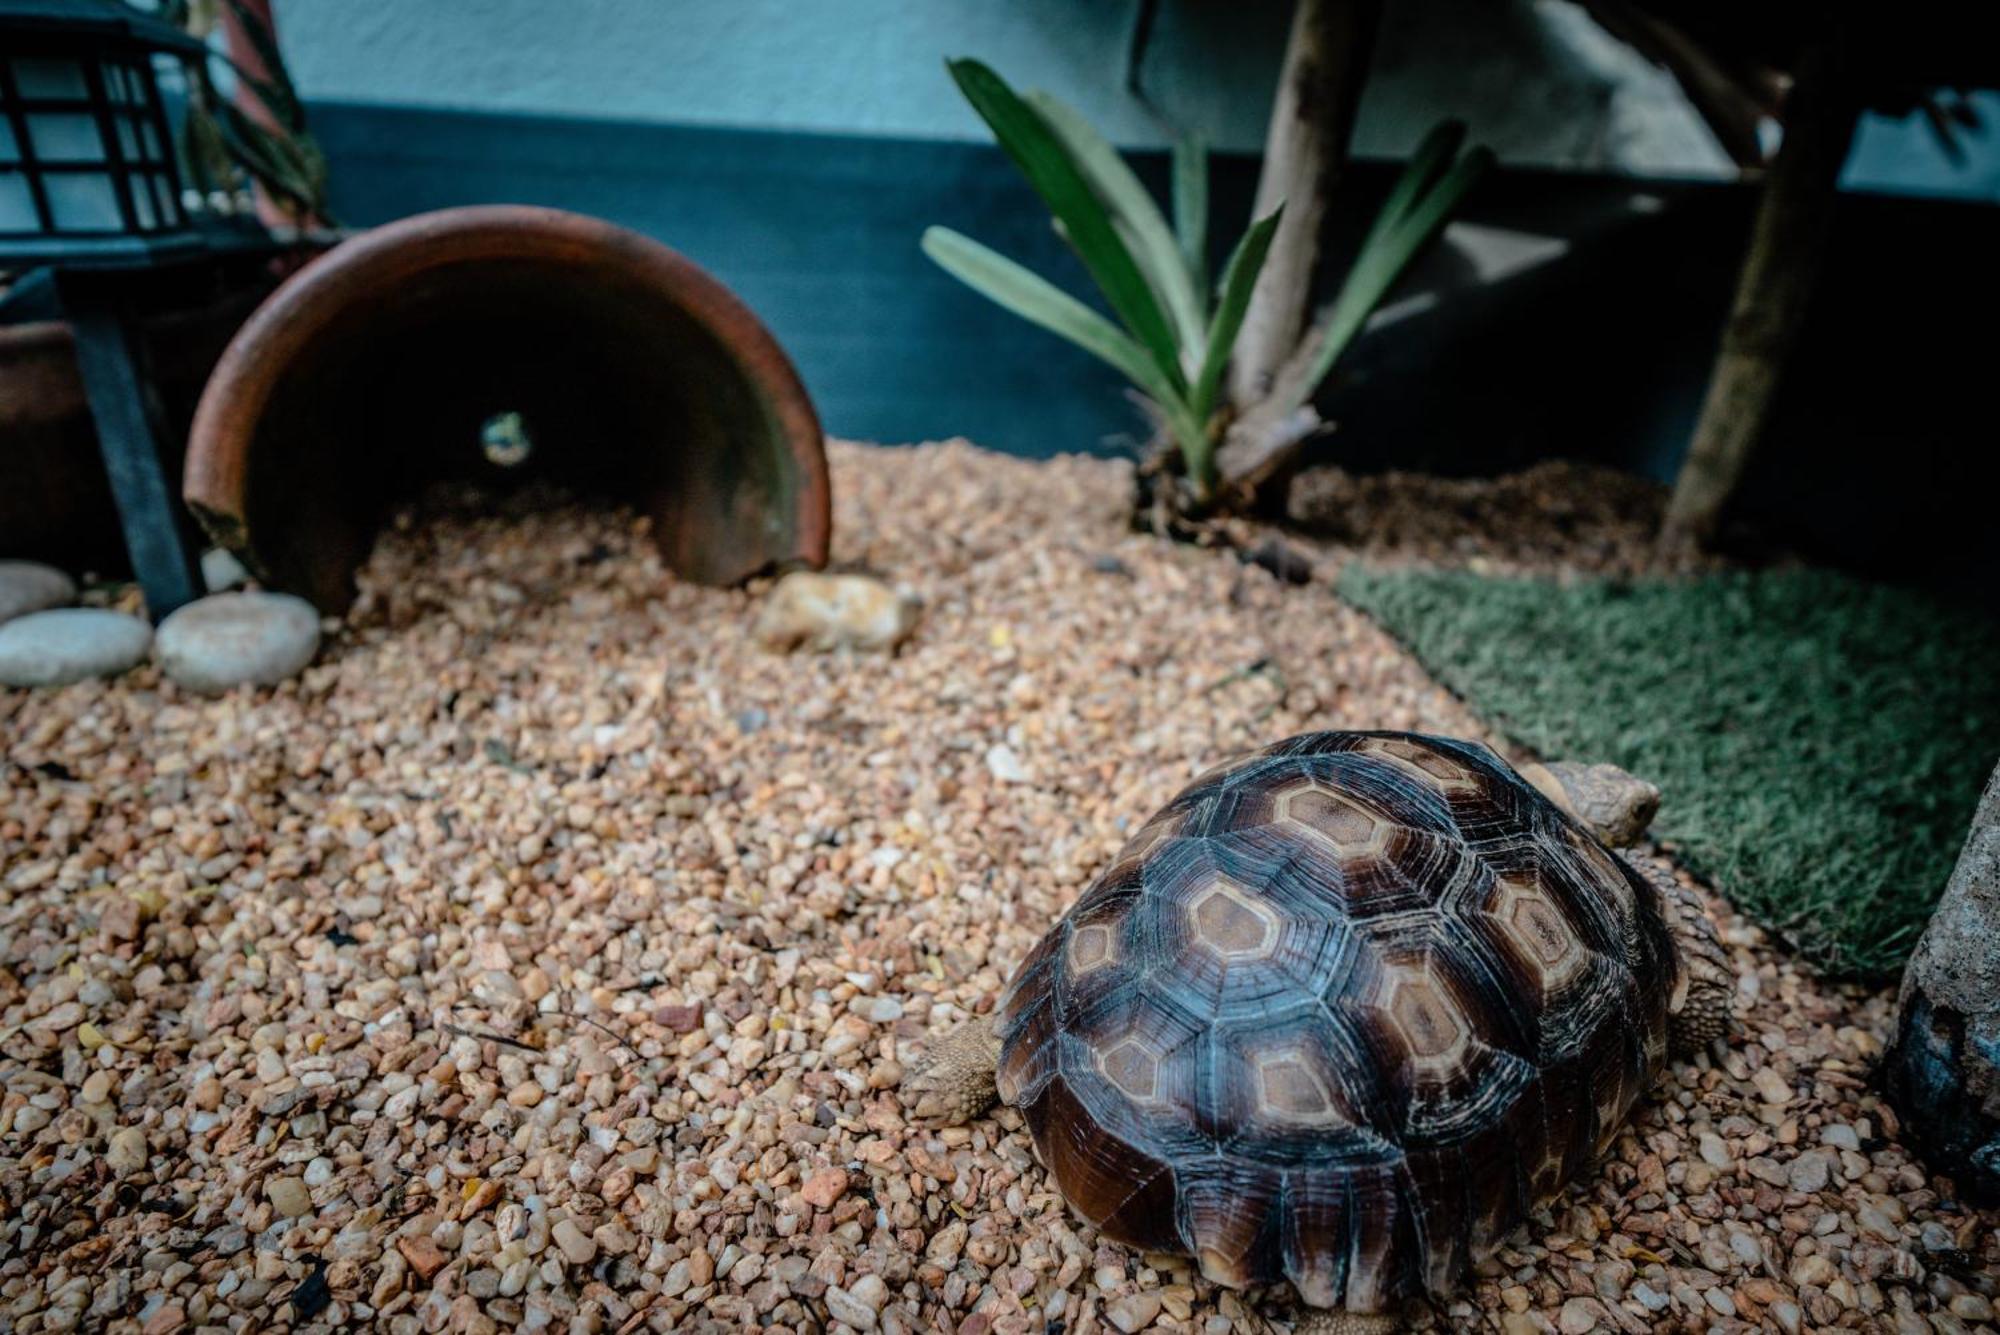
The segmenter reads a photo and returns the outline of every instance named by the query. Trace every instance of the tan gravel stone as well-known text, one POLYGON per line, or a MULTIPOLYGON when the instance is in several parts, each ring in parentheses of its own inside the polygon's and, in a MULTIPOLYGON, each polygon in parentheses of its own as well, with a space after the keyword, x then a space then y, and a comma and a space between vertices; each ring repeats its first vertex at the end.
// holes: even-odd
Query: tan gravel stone
POLYGON ((1140 1331, 1152 1324, 1162 1308, 1162 1298, 1155 1292, 1136 1292, 1113 1299, 1105 1308, 1106 1317, 1119 1331, 1128 1333, 1140 1331))
POLYGON ((572 1264, 586 1265, 595 1259, 598 1244, 571 1219, 563 1219, 554 1225, 550 1235, 552 1240, 572 1264))
POLYGON ((144 1131, 138 1128, 128 1127, 112 1133, 105 1156, 106 1165, 115 1173, 128 1174, 144 1168, 148 1161, 149 1146, 144 1131))
POLYGON ((397 1239, 396 1244, 398 1251, 411 1268, 427 1283, 450 1259, 430 1237, 406 1235, 397 1239))
POLYGON ((817 1209, 828 1209, 848 1190, 850 1176, 841 1168, 827 1168, 815 1172, 800 1190, 799 1195, 806 1203, 817 1209))
POLYGON ((273 1209, 285 1217, 294 1218, 310 1213, 312 1209, 312 1199, 309 1191, 301 1179, 293 1176, 283 1176, 267 1180, 263 1190, 273 1209))

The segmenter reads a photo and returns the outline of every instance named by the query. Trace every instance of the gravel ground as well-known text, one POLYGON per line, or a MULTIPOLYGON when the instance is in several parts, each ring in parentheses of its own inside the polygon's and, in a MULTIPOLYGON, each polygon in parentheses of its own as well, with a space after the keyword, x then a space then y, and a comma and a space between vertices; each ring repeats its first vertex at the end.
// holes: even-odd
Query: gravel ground
MULTIPOLYGON (((1355 475, 1333 465, 1309 469, 1295 480, 1288 497, 1288 518, 1303 531, 1362 554, 1373 563, 1418 562, 1494 574, 1539 574, 1554 571, 1619 576, 1725 568, 1728 559, 1687 553, 1664 561, 1655 543, 1669 494, 1666 486, 1616 469, 1553 459, 1498 478, 1448 478, 1402 471, 1355 475)), ((1754 553, 1758 564, 1784 558, 1737 528, 1727 535, 1739 560, 1754 553)))
MULTIPOLYGON (((837 559, 908 581, 927 607, 899 657, 771 656, 748 641, 755 596, 672 584, 631 520, 567 509, 501 518, 458 507, 385 536, 349 623, 300 681, 212 701, 184 694, 147 667, 114 683, 0 695, 0 1076, 0 1329, 540 1328, 1034 1331, 1259 1330, 1288 1319, 1283 1296, 1217 1292, 1180 1261, 1101 1244, 1052 1194, 1012 1113, 948 1131, 907 1125, 893 1089, 926 1040, 981 1005, 1136 821, 1218 756, 1306 728, 1379 726, 1479 733, 1460 706, 1321 582, 1294 589, 1232 559, 1126 533, 1127 469, 1078 459, 1028 465, 953 444, 903 452, 836 446, 837 559)), ((1679 1067, 1594 1177, 1531 1225, 1431 1324, 1463 1329, 1972 1330, 1990 1326, 2000 1240, 1892 1143, 1893 1121, 1865 1086, 1892 999, 1816 984, 1725 910, 1747 1021, 1724 1062, 1679 1067)))

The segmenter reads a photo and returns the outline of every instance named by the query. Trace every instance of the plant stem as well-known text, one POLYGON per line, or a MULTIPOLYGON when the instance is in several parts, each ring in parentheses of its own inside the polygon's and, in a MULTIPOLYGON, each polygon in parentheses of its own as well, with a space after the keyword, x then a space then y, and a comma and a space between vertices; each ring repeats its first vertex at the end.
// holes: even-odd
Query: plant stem
POLYGON ((1287 210, 1250 305, 1230 374, 1231 397, 1240 407, 1260 399, 1300 338, 1310 306, 1320 230, 1329 198, 1346 158, 1357 104, 1382 7, 1382 0, 1298 0, 1269 124, 1264 159, 1252 216, 1267 216, 1282 204, 1287 210))

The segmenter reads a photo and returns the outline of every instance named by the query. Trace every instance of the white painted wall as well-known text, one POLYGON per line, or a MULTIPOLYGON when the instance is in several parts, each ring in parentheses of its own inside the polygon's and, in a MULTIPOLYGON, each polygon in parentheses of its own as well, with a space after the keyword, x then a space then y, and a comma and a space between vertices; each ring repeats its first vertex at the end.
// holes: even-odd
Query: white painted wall
MULTIPOLYGON (((1045 87, 1077 105, 1116 142, 1133 147, 1169 143, 1171 130, 1122 86, 1135 0, 276 0, 281 34, 296 76, 308 98, 469 110, 906 137, 986 140, 942 68, 947 55, 976 54, 1018 84, 1045 87)), ((1687 177, 1729 176, 1730 165, 1668 76, 1604 34, 1569 0, 1393 0, 1357 125, 1356 150, 1364 156, 1402 156, 1439 117, 1462 116, 1505 163, 1687 177)), ((1173 125, 1199 126, 1220 149, 1258 150, 1290 9, 1289 0, 1164 0, 1145 68, 1146 92, 1173 125)), ((1870 122, 1848 183, 2000 197, 2000 156, 1992 137, 1966 169, 1952 169, 1916 123, 1870 122)))

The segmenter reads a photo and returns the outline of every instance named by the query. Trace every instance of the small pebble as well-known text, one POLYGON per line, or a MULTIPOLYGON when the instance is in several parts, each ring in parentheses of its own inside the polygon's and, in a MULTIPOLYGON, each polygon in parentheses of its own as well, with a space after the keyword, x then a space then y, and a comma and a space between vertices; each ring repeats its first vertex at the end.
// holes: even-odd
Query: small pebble
POLYGON ((1790 1162, 1787 1172, 1789 1184, 1792 1190, 1803 1192, 1818 1192, 1826 1187, 1830 1179, 1831 1161, 1827 1154, 1816 1151, 1807 1151, 1799 1155, 1790 1162))
POLYGON ((114 1172, 122 1175, 140 1170, 148 1164, 149 1148, 145 1134, 141 1129, 128 1127, 114 1132, 109 1141, 105 1156, 106 1165, 114 1172))
POLYGON ((817 1209, 827 1209, 847 1191, 849 1184, 848 1174, 842 1169, 835 1167, 816 1171, 806 1182, 798 1194, 806 1203, 817 1209))
POLYGON ((57 568, 36 562, 19 560, 0 560, 0 625, 29 613, 66 606, 74 601, 77 595, 77 586, 71 577, 57 568))
POLYGON ((240 685, 276 685, 298 674, 311 662, 319 647, 319 614, 309 602, 289 594, 251 591, 212 594, 176 610, 160 623, 153 651, 167 676, 190 691, 219 693, 240 685))
POLYGON ((1584 1335, 1599 1328, 1598 1307, 1592 1299, 1572 1298, 1563 1304, 1557 1322, 1558 1329, 1566 1335, 1584 1335))
POLYGON ((798 571, 785 575, 765 596, 752 634, 767 648, 783 653, 802 648, 822 651, 845 649, 882 652, 893 651, 909 637, 918 621, 917 601, 871 576, 798 571))
POLYGON ((0 686, 21 687, 59 686, 123 673, 143 661, 154 634, 144 619, 98 608, 60 608, 27 613, 0 624, 0 686))
POLYGON ((892 1023, 903 1017, 904 1011, 902 1003, 895 998, 889 997, 867 998, 858 1004, 858 1011, 870 1022, 878 1024, 892 1023))
POLYGON ((267 1179, 264 1188, 265 1194, 272 1206, 279 1214, 289 1218, 296 1218, 310 1213, 313 1208, 311 1194, 302 1180, 294 1175, 267 1179))
POLYGON ((1792 1089, 1777 1072, 1770 1067, 1761 1067, 1754 1073, 1752 1082, 1764 1103, 1776 1106, 1788 1104, 1794 1095, 1792 1089))
POLYGON ((236 556, 225 548, 211 547, 203 552, 200 561, 204 584, 209 594, 221 593, 242 587, 251 580, 250 573, 236 556))
POLYGON ((830 1285, 825 1292, 824 1298, 829 1313, 835 1320, 860 1331, 868 1331, 876 1329, 878 1322, 877 1311, 851 1291, 836 1285, 830 1285))
POLYGON ((985 758, 987 768, 994 778, 1004 783, 1026 783, 1030 777, 1019 757, 1011 747, 1004 744, 996 744, 987 750, 985 758))
POLYGON ((1156 1292, 1141 1291, 1124 1295, 1111 1301, 1104 1310, 1107 1318, 1120 1332, 1137 1332, 1151 1325, 1161 1310, 1162 1300, 1156 1292))
POLYGON ((428 1281, 450 1260, 431 1238, 419 1235, 406 1235, 397 1239, 396 1247, 411 1269, 415 1270, 423 1280, 428 1281))
POLYGON ((571 1264, 586 1265, 595 1259, 598 1245, 573 1221, 566 1218, 557 1222, 551 1231, 551 1238, 571 1264))

